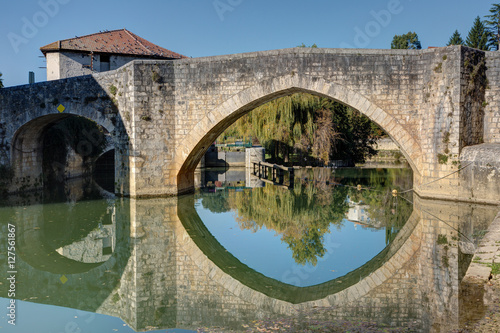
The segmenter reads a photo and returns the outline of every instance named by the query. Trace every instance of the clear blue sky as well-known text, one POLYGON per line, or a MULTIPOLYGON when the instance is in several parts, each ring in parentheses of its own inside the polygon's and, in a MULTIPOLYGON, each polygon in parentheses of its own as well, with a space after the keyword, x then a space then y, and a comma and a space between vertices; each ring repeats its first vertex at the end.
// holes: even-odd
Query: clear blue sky
POLYGON ((39 48, 54 41, 109 30, 125 28, 158 45, 187 56, 196 57, 294 47, 302 43, 309 45, 316 43, 319 47, 332 48, 346 47, 377 48, 389 48, 394 35, 414 31, 418 34, 423 48, 430 46, 444 46, 456 28, 465 38, 476 16, 485 16, 494 1, 448 0, 362 0, 356 1, 320 0, 301 1, 225 0, 145 0, 141 1, 89 0, 4 0, 0 5, 0 70, 3 74, 4 86, 27 84, 29 70, 35 72, 37 82, 46 80, 45 69, 38 68, 45 65, 39 48), (375 17, 373 13, 379 13, 378 22, 375 17), (359 31, 363 31, 365 36, 360 37, 359 31))

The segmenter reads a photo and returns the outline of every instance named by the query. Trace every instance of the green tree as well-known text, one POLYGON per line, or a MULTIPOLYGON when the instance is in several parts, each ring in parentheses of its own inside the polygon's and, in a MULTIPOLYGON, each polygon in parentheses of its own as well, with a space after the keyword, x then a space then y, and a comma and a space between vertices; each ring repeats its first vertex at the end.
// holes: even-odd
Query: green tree
POLYGON ((489 45, 491 47, 496 48, 496 50, 499 50, 500 34, 500 4, 493 4, 490 10, 490 15, 485 16, 486 20, 484 22, 490 34, 489 45))
POLYGON ((227 192, 219 192, 213 193, 207 193, 202 196, 202 204, 203 208, 208 209, 214 213, 220 213, 229 212, 230 210, 229 204, 227 200, 227 192))
POLYGON ((464 45, 464 42, 458 30, 455 30, 455 31, 451 37, 450 38, 448 42, 447 46, 454 45, 464 45))
POLYGON ((280 163, 294 162, 300 164, 328 164, 331 159, 344 160, 350 160, 354 162, 362 162, 368 157, 376 153, 371 146, 384 133, 366 117, 346 106, 332 100, 304 93, 295 93, 269 102, 255 109, 246 116, 241 118, 223 133, 222 136, 249 137, 256 137, 272 157, 273 161, 280 163))
POLYGON ((490 48, 488 44, 490 38, 490 34, 484 24, 481 20, 479 16, 477 16, 469 33, 466 40, 465 45, 469 47, 478 49, 483 50, 489 50, 490 48))
POLYGON ((4 87, 3 83, 3 79, 1 77, 2 77, 2 73, 0 72, 0 88, 3 88, 4 87))
POLYGON ((418 35, 414 32, 408 32, 407 34, 399 35, 395 35, 393 38, 391 45, 391 49, 421 49, 421 43, 419 40, 418 35))
POLYGON ((303 42, 302 44, 297 46, 297 47, 304 48, 318 48, 318 47, 315 43, 310 46, 306 46, 303 42))

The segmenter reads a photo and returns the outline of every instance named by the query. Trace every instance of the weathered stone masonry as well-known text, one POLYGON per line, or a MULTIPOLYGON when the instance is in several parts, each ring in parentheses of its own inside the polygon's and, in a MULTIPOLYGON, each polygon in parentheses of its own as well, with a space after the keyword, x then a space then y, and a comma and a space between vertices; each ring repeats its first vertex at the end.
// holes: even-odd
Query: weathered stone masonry
MULTIPOLYGON (((461 162, 462 149, 485 143, 500 144, 499 103, 496 91, 500 89, 499 57, 492 53, 455 46, 428 50, 395 50, 289 49, 173 61, 135 61, 117 70, 99 74, 0 90, 0 134, 0 163, 13 165, 15 176, 11 190, 40 186, 33 179, 40 176, 38 144, 45 126, 68 114, 82 115, 94 120, 113 134, 116 142, 116 193, 135 197, 173 195, 192 190, 194 185, 193 171, 201 157, 218 135, 234 121, 257 106, 280 96, 301 91, 332 98, 358 110, 380 125, 401 148, 414 171, 416 190, 420 195, 434 197, 444 193, 450 198, 497 203, 500 197, 498 192, 484 196, 472 195, 457 173, 437 181, 467 164, 461 162), (55 108, 62 103, 67 109, 61 114, 55 108)), ((489 165, 496 169, 500 163, 493 155, 489 165)), ((500 182, 498 172, 492 181, 500 182)))

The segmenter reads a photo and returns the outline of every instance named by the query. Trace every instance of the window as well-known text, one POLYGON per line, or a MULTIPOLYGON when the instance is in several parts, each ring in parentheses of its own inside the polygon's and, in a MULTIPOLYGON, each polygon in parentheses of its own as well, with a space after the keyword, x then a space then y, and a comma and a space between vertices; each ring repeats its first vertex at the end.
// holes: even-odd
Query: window
POLYGON ((110 69, 110 56, 108 55, 100 55, 100 72, 109 71, 110 69))

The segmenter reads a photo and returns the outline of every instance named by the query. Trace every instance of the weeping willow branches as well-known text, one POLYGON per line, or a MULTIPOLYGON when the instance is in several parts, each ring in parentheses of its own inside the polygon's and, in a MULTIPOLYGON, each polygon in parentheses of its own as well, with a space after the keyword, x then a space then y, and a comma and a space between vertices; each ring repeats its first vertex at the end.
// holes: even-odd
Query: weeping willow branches
POLYGON ((255 109, 247 115, 241 118, 224 132, 224 136, 246 137, 251 136, 256 137, 275 161, 286 163, 291 162, 300 163, 314 161, 318 164, 327 164, 333 159, 346 159, 361 163, 367 157, 376 153, 371 146, 382 132, 376 133, 374 125, 365 117, 356 111, 332 100, 304 93, 296 93, 269 102, 255 109))

